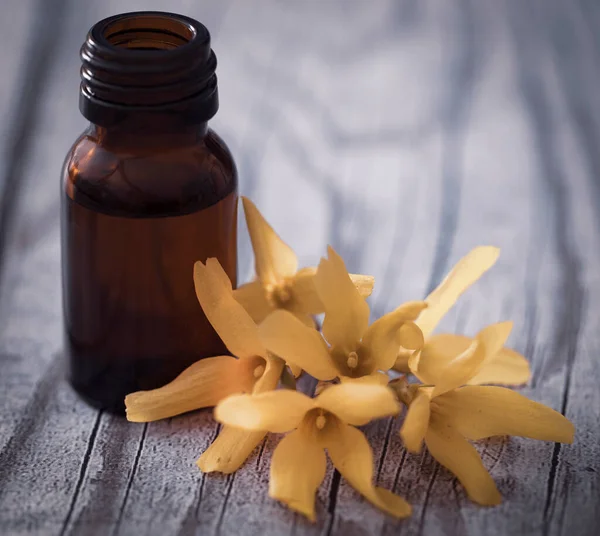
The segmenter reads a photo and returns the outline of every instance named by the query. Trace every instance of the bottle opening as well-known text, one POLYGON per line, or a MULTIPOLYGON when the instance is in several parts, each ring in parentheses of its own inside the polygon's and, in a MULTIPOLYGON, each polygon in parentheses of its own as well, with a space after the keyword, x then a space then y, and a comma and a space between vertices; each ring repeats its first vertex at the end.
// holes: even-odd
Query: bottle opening
POLYGON ((104 38, 112 45, 119 48, 150 51, 163 50, 172 50, 183 46, 191 42, 197 34, 194 28, 182 20, 153 15, 139 16, 115 20, 108 23, 103 32, 104 38))
POLYGON ((135 12, 114 16, 99 22, 92 27, 81 49, 82 66, 81 73, 80 109, 83 115, 95 124, 106 126, 117 123, 134 114, 167 114, 171 117, 178 114, 191 124, 208 121, 216 112, 218 108, 216 69, 216 57, 211 48, 210 34, 206 27, 196 20, 180 15, 162 12, 135 12))

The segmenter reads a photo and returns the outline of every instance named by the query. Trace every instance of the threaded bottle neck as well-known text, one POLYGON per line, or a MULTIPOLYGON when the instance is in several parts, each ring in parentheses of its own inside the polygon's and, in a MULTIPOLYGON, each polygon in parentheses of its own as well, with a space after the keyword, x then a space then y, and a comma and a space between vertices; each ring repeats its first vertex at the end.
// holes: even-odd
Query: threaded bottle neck
POLYGON ((186 122, 190 124, 206 122, 214 116, 218 108, 218 99, 215 55, 210 46, 210 35, 206 27, 197 21, 181 15, 159 12, 135 12, 115 16, 102 20, 92 27, 81 49, 82 66, 81 71, 80 109, 83 115, 93 123, 103 126, 112 126, 132 116, 159 115, 184 117, 186 122))

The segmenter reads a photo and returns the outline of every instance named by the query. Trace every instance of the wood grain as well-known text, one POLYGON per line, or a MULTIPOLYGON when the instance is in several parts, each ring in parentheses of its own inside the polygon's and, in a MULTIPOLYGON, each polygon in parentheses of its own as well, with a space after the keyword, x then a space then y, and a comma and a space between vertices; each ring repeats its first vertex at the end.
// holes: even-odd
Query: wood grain
MULTIPOLYGON (((23 155, 28 149, 32 138, 40 86, 46 76, 48 64, 44 60, 52 49, 52 30, 48 27, 44 27, 42 20, 35 15, 41 3, 35 0, 26 0, 22 2, 7 0, 2 8, 11 16, 2 17, 0 24, 0 42, 4 51, 2 63, 2 77, 0 77, 0 111, 3 119, 0 129, 0 263, 4 261, 3 249, 14 208, 14 201, 22 173, 23 155)), ((52 0, 49 4, 56 3, 52 0)))
MULTIPOLYGON (((0 291, 0 533, 23 535, 236 534, 260 535, 459 534, 594 535, 600 522, 600 430, 598 425, 600 257, 600 63, 600 8, 592 0, 484 0, 277 2, 273 0, 212 2, 26 0, 1 6, 13 19, 0 17, 0 43, 20 52, 1 55, 0 108, 6 120, 0 128, 0 252, 2 260, 0 291), (444 319, 442 329, 472 334, 487 323, 511 318, 516 323, 510 343, 531 359, 535 378, 522 392, 566 414, 577 426, 576 442, 569 446, 502 437, 480 443, 478 447, 505 500, 489 510, 470 503, 457 481, 427 454, 407 455, 397 435, 402 418, 377 421, 364 428, 374 448, 377 483, 404 496, 415 507, 412 518, 397 522, 369 506, 330 466, 317 498, 317 522, 314 526, 267 497, 269 461, 278 437, 269 437, 236 475, 201 475, 193 463, 219 431, 208 410, 142 426, 88 408, 65 383, 61 352, 60 272, 57 186, 64 153, 85 124, 77 109, 79 47, 89 26, 108 14, 137 9, 166 9, 195 16, 210 27, 219 64, 221 108, 213 124, 236 154, 243 193, 251 196, 307 266, 315 264, 329 242, 344 256, 351 270, 377 276, 371 304, 374 319, 405 300, 423 297, 458 259, 476 244, 493 244, 502 247, 501 260, 444 319)), ((251 276, 251 250, 243 227, 240 234, 240 276, 251 276)))

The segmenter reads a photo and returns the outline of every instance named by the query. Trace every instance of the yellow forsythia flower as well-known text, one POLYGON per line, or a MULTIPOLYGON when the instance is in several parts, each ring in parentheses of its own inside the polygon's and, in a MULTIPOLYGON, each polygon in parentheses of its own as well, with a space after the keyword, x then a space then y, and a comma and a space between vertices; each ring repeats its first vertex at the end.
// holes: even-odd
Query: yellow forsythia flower
MULTIPOLYGON (((313 316, 324 312, 324 307, 315 288, 315 268, 305 268, 298 271, 298 259, 294 252, 276 233, 264 218, 257 208, 249 199, 242 197, 245 217, 255 257, 255 268, 257 277, 255 281, 242 285, 234 291, 234 296, 244 307, 256 322, 260 324, 273 310, 282 309, 290 312, 306 325, 314 328, 313 316)), ((351 278, 359 293, 364 297, 370 296, 373 288, 374 280, 373 276, 352 274, 351 278)))
POLYGON ((326 469, 325 448, 333 464, 345 479, 371 503, 395 517, 402 518, 410 515, 411 507, 401 498, 387 490, 373 485, 373 456, 372 451, 363 433, 355 427, 366 424, 371 420, 399 413, 399 406, 393 393, 389 388, 375 384, 349 382, 328 387, 315 398, 311 398, 299 392, 287 390, 273 391, 257 395, 234 395, 222 401, 215 409, 215 417, 217 421, 247 430, 280 433, 290 432, 278 444, 273 454, 271 465, 269 495, 314 521, 315 494, 324 477, 326 469))
MULTIPOLYGON (((194 267, 194 279, 197 297, 207 318, 234 357, 228 356, 219 356, 203 359, 190 366, 169 384, 157 389, 132 393, 125 398, 128 421, 145 422, 158 420, 201 408, 214 406, 222 399, 233 393, 268 391, 276 387, 283 368, 283 362, 269 354, 259 337, 256 325, 244 308, 233 298, 231 282, 216 259, 210 258, 205 264, 197 262, 194 267)), ((225 427, 217 439, 197 462, 203 471, 219 470, 225 472, 235 471, 264 437, 265 433, 250 433, 225 427)))
MULTIPOLYGON (((448 334, 431 335, 433 331, 443 317, 465 291, 496 263, 499 255, 499 249, 491 246, 481 246, 474 249, 459 261, 438 287, 431 292, 425 300, 428 306, 421 313, 415 322, 421 329, 427 345, 437 353, 440 367, 446 361, 466 350, 474 339, 462 335, 448 334)), ((470 379, 469 384, 478 384, 493 383, 509 385, 519 385, 527 382, 530 377, 530 367, 525 357, 511 349, 503 347, 494 355, 489 357, 478 373, 470 379)), ((416 372, 409 369, 408 361, 412 351, 401 348, 393 369, 403 372, 416 372)))
POLYGON ((574 428, 571 422, 559 413, 505 387, 466 385, 482 370, 482 366, 502 348, 512 328, 510 321, 491 325, 480 331, 468 348, 440 365, 435 351, 427 344, 411 358, 411 368, 427 386, 409 386, 401 397, 409 407, 400 434, 408 450, 418 452, 424 439, 430 454, 457 476, 472 500, 483 505, 494 505, 501 503, 501 497, 493 480, 485 468, 477 452, 469 441, 500 435, 513 435, 555 442, 572 443, 574 428))
MULTIPOLYGON (((288 362, 305 370, 319 380, 330 380, 336 378, 359 378, 372 375, 377 376, 378 371, 388 371, 395 362, 398 349, 397 336, 405 348, 419 349, 423 343, 423 337, 420 330, 413 322, 426 306, 425 302, 408 302, 369 325, 370 310, 368 304, 355 287, 340 256, 329 246, 328 257, 321 260, 314 281, 325 310, 322 332, 329 345, 325 342, 320 334, 307 328, 296 318, 287 311, 274 311, 259 327, 261 337, 268 349, 288 362)), ((381 375, 381 381, 387 383, 387 376, 381 375)))

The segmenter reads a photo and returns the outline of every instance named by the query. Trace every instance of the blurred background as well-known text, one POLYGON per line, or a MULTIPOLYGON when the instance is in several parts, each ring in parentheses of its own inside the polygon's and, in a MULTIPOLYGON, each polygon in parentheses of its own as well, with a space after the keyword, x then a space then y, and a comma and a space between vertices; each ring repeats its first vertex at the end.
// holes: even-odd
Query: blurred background
MULTIPOLYGON (((592 0, 563 1, 555 0, 388 0, 288 1, 266 0, 145 0, 3 0, 0 13, 0 114, 0 178, 3 237, 17 205, 12 201, 27 191, 25 210, 32 212, 19 240, 26 240, 42 226, 48 233, 57 231, 58 180, 63 156, 86 122, 78 112, 79 48, 90 26, 106 16, 132 10, 170 10, 196 17, 210 29, 217 58, 221 109, 211 124, 230 146, 239 166, 242 193, 253 197, 290 241, 306 263, 313 263, 329 241, 341 249, 354 271, 374 271, 383 278, 401 270, 404 261, 419 256, 427 268, 411 277, 411 296, 424 292, 445 270, 454 246, 463 251, 481 241, 528 250, 528 244, 550 233, 554 199, 574 180, 598 176, 600 100, 596 96, 599 85, 600 5, 592 0), (461 216, 466 210, 477 211, 477 228, 461 216)), ((405 295, 393 287, 376 303, 379 313, 405 295)), ((251 267, 247 242, 241 241, 241 279, 250 275, 251 267)), ((575 212, 582 226, 598 224, 597 218, 580 208, 575 212)), ((598 199, 600 182, 592 179, 585 186, 592 199, 598 199)))
MULTIPOLYGON (((425 255, 424 280, 414 279, 410 294, 421 291, 442 274, 456 237, 513 246, 519 232, 527 239, 550 232, 553 193, 559 196, 576 174, 598 175, 599 51, 600 4, 591 0, 481 0, 343 0, 333 1, 221 0, 217 1, 111 0, 2 0, 0 21, 0 109, 3 119, 0 132, 3 234, 16 206, 11 200, 24 191, 32 218, 25 236, 41 226, 50 231, 58 220, 56 191, 63 156, 86 122, 78 112, 79 48, 90 26, 107 15, 134 10, 170 10, 196 17, 210 29, 217 58, 221 109, 211 124, 230 146, 239 166, 242 193, 254 197, 266 213, 277 214, 276 224, 306 262, 313 262, 328 241, 340 248, 355 270, 383 271, 385 264, 399 271, 403 259, 425 255), (460 215, 467 209, 477 211, 481 234, 467 222, 463 228, 460 215), (546 204, 532 208, 531 199, 541 199, 546 204)), ((247 244, 242 240, 242 278, 251 274, 247 244)), ((597 199, 600 183, 594 179, 585 187, 597 199)), ((393 290, 388 293, 395 302, 400 296, 393 290)))
MULTIPOLYGON (((3 0, 0 9, 0 242, 5 266, 0 298, 22 277, 31 281, 23 298, 36 315, 46 310, 42 324, 57 333, 60 320, 58 197, 61 165, 68 148, 87 124, 78 109, 80 48, 90 27, 104 17, 133 10, 163 10, 183 13, 202 21, 210 30, 218 62, 220 109, 211 124, 232 149, 239 170, 241 193, 251 196, 282 236, 299 253, 301 265, 314 265, 330 243, 343 255, 352 271, 377 276, 372 308, 376 317, 405 300, 425 295, 454 263, 474 245, 490 243, 503 248, 493 287, 482 281, 481 295, 503 306, 522 328, 523 340, 532 340, 532 325, 552 335, 554 315, 532 314, 533 307, 553 310, 555 296, 565 292, 565 307, 579 307, 582 285, 599 288, 597 270, 600 186, 600 3, 590 0, 296 0, 102 0, 3 0), (30 305, 35 272, 44 304, 30 305), (572 291, 573 273, 581 270, 580 285, 572 291), (525 292, 528 300, 514 298, 525 292)), ((248 280, 254 268, 244 226, 240 226, 240 281, 248 280)), ((464 316, 460 329, 497 319, 497 311, 464 316)), ((448 327, 459 320, 449 315, 448 327)))

